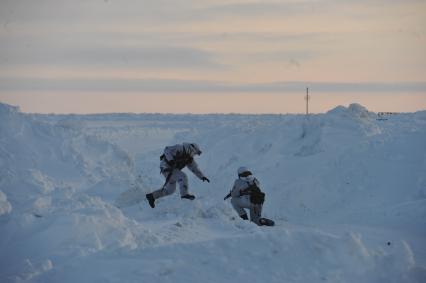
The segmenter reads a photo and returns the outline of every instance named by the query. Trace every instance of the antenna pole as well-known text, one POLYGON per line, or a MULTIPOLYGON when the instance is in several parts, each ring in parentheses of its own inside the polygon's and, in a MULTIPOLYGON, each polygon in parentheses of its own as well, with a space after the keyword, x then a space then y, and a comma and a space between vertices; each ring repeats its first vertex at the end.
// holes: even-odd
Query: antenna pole
POLYGON ((307 86, 306 91, 306 98, 305 96, 306 104, 306 115, 309 115, 309 100, 310 98, 309 93, 309 89, 307 86))

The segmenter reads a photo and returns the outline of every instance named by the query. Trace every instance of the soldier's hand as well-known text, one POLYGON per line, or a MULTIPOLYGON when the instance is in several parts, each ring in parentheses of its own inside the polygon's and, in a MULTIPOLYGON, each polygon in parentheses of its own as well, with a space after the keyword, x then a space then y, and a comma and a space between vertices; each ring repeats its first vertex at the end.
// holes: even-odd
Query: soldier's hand
POLYGON ((203 176, 201 180, 204 182, 207 181, 209 184, 210 182, 210 180, 208 178, 204 176, 204 178, 203 176))

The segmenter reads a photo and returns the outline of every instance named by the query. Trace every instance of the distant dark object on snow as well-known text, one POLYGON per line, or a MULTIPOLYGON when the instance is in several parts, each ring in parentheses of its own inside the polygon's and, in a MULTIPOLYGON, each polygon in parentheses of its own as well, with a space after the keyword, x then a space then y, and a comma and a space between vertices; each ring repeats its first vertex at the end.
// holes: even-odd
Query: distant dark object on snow
POLYGON ((378 112, 377 116, 378 114, 378 116, 377 120, 382 121, 388 120, 387 116, 396 115, 400 113, 394 112, 378 112))

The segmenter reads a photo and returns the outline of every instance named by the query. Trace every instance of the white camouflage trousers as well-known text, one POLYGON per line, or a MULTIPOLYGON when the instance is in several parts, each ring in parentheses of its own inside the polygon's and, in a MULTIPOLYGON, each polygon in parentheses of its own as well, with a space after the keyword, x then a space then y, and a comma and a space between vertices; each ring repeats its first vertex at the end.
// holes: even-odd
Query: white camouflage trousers
POLYGON ((259 225, 259 219, 261 218, 262 208, 262 204, 255 204, 251 203, 249 198, 248 196, 244 196, 242 197, 234 197, 231 199, 231 203, 233 207, 239 215, 240 216, 247 214, 245 210, 245 209, 249 209, 250 213, 250 220, 255 223, 259 225))
MULTIPOLYGON (((188 178, 186 174, 180 170, 178 169, 174 169, 171 174, 172 174, 169 179, 167 183, 165 184, 163 188, 153 192, 152 194, 153 194, 154 199, 157 199, 174 193, 176 189, 176 183, 179 183, 180 195, 183 196, 188 194, 188 178)), ((169 172, 162 172, 163 176, 167 179, 169 172)))

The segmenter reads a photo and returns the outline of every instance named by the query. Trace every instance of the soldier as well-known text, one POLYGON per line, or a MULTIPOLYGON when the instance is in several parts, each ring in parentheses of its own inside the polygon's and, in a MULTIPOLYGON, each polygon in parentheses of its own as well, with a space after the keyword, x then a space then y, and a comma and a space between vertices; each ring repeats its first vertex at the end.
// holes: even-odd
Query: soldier
POLYGON ((169 146, 164 149, 164 153, 160 157, 160 166, 161 172, 166 180, 164 186, 160 189, 146 195, 149 204, 153 209, 155 206, 155 200, 162 197, 169 195, 175 192, 176 188, 176 182, 179 183, 180 194, 182 199, 187 199, 191 200, 196 199, 194 195, 189 194, 188 189, 188 176, 183 172, 181 170, 186 167, 196 175, 200 179, 204 182, 205 181, 210 182, 210 180, 202 173, 194 159, 194 155, 201 155, 201 151, 199 147, 196 143, 184 143, 171 146, 169 146))
POLYGON ((259 181, 255 178, 247 167, 240 167, 238 170, 238 179, 235 180, 233 187, 231 191, 224 199, 225 200, 232 196, 231 203, 233 207, 241 218, 248 221, 248 217, 245 209, 249 209, 250 213, 250 220, 260 226, 265 225, 273 227, 274 223, 271 219, 261 218, 263 202, 264 204, 265 195, 260 189, 260 185, 259 181))

